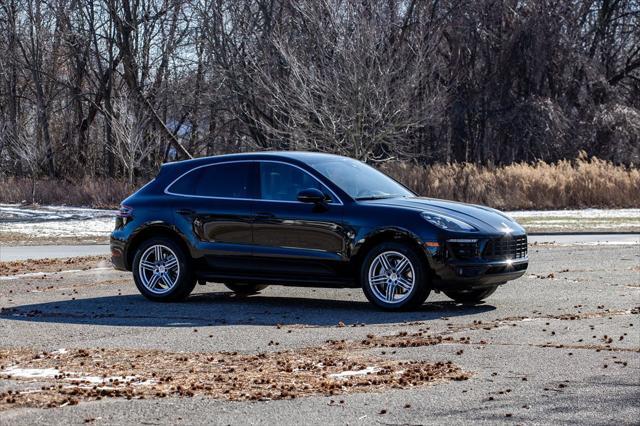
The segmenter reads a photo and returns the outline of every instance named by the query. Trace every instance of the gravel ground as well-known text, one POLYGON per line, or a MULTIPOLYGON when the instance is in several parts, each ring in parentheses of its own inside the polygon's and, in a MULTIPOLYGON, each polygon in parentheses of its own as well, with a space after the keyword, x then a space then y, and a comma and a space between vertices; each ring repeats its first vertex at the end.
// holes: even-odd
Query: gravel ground
POLYGON ((185 303, 167 305, 148 302, 138 295, 129 275, 106 269, 100 259, 87 258, 78 265, 63 260, 47 263, 47 274, 34 274, 32 269, 6 268, 0 286, 0 424, 133 424, 337 424, 372 423, 389 424, 548 423, 636 424, 640 414, 640 245, 587 246, 544 245, 530 247, 531 266, 526 276, 499 289, 485 304, 471 307, 458 305, 434 292, 420 310, 406 313, 382 313, 368 304, 360 291, 271 287, 250 298, 236 298, 220 285, 197 286, 195 294, 185 303), (346 371, 359 373, 345 378, 330 375, 346 371), (277 392, 268 392, 270 383, 277 385, 277 392), (363 373, 384 367, 383 372, 363 373), (402 380, 409 370, 413 375, 402 380))

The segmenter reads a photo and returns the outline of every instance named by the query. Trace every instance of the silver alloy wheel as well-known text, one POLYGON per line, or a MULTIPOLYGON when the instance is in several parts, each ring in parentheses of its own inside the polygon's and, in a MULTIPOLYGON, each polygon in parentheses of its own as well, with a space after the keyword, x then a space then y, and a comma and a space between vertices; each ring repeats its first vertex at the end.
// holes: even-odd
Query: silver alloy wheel
POLYGON ((415 284, 415 273, 414 268, 410 260, 404 255, 396 251, 385 251, 377 256, 370 265, 368 275, 368 284, 374 296, 380 300, 387 303, 399 303, 408 298, 415 284))
POLYGON ((148 247, 140 258, 138 269, 139 278, 146 289, 152 293, 157 295, 164 294, 172 290, 177 283, 180 275, 180 266, 176 255, 169 247, 159 244, 148 247))

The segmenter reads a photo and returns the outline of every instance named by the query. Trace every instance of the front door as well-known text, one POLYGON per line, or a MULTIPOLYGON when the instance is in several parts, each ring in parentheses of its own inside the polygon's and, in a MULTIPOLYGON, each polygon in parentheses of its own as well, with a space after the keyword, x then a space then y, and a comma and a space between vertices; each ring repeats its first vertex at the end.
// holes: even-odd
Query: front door
POLYGON ((260 183, 259 188, 259 197, 254 208, 253 243, 254 264, 263 274, 287 277, 293 279, 308 278, 315 276, 322 278, 332 278, 345 266, 346 234, 342 221, 343 205, 337 196, 308 172, 294 165, 273 161, 260 161, 259 166, 260 183), (297 201, 297 196, 300 191, 309 188, 317 188, 327 195, 327 202, 322 205, 297 201))

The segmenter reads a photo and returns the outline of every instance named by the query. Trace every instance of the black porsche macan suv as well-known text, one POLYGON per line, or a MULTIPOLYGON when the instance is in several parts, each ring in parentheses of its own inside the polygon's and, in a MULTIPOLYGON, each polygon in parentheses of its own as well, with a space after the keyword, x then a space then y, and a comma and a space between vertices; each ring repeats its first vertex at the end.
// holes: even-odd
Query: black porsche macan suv
POLYGON ((515 221, 497 210, 481 206, 417 197, 413 192, 377 170, 356 160, 334 155, 304 152, 273 152, 226 155, 164 164, 157 177, 123 202, 111 238, 112 261, 116 268, 131 271, 139 291, 150 300, 175 301, 186 298, 197 283, 218 282, 239 293, 253 294, 271 284, 319 287, 361 287, 371 303, 386 309, 405 309, 422 305, 431 290, 441 291, 458 302, 475 303, 492 294, 499 285, 522 276, 528 265, 526 232, 515 221))

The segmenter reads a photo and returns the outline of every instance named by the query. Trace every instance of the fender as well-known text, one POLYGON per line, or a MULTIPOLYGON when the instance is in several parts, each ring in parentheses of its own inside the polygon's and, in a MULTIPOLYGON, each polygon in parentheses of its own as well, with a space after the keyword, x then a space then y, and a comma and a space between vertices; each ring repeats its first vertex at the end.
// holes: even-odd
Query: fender
POLYGON ((361 229, 352 240, 352 245, 351 250, 352 258, 360 258, 364 252, 373 245, 380 241, 398 239, 412 240, 417 246, 422 246, 423 242, 419 236, 413 232, 405 228, 396 226, 385 226, 372 229, 366 228, 361 229))
POLYGON ((126 260, 126 265, 128 269, 131 267, 137 246, 149 236, 155 235, 163 233, 178 237, 179 241, 178 242, 187 248, 189 252, 193 252, 194 247, 187 235, 183 232, 174 224, 161 220, 155 220, 146 222, 145 222, 137 227, 135 231, 130 236, 124 256, 126 260))

